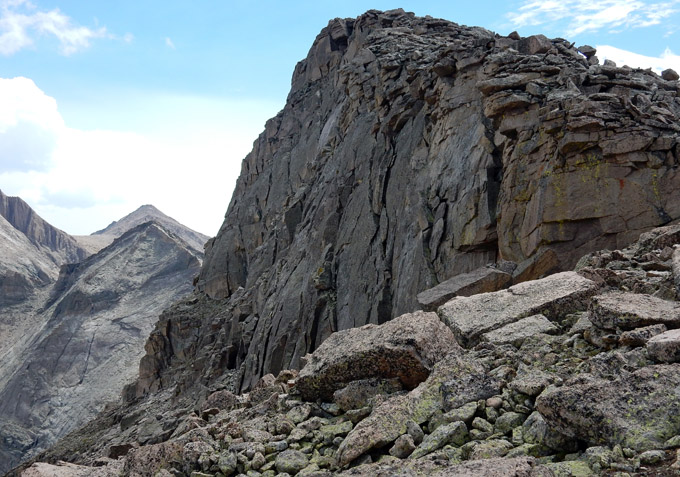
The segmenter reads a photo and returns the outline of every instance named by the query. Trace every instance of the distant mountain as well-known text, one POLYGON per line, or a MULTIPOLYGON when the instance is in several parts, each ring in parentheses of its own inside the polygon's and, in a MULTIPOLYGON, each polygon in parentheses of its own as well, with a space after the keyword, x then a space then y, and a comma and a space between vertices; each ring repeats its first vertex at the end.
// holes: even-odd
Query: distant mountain
POLYGON ((86 258, 89 254, 72 236, 53 226, 40 217, 22 198, 7 196, 0 190, 0 215, 17 230, 23 234, 32 244, 44 253, 58 266, 67 263, 74 263, 86 258))
POLYGON ((59 437, 83 423, 101 410, 107 401, 117 400, 124 385, 136 377, 145 342, 161 311, 192 291, 192 280, 199 272, 203 257, 203 243, 207 238, 180 224, 151 206, 144 206, 97 234, 80 239, 84 245, 40 218, 23 200, 0 193, 0 370, 0 475, 29 456, 49 446, 59 437))
POLYGON ((145 222, 154 221, 161 225, 169 231, 179 236, 191 246, 199 252, 203 252, 204 248, 204 244, 208 241, 209 237, 192 230, 166 215, 152 205, 146 205, 142 206, 130 214, 119 220, 113 222, 106 228, 93 233, 92 236, 110 235, 117 238, 127 231, 145 222))
POLYGON ((44 324, 12 369, 3 369, 0 382, 11 374, 0 394, 0 450, 0 471, 5 471, 25 457, 47 447, 58 438, 95 415, 107 402, 118 399, 123 386, 136 377, 140 359, 144 352, 144 343, 162 310, 191 291, 193 278, 201 267, 201 256, 182 239, 155 222, 147 222, 128 231, 103 250, 78 264, 64 266, 45 309, 41 314, 44 324))

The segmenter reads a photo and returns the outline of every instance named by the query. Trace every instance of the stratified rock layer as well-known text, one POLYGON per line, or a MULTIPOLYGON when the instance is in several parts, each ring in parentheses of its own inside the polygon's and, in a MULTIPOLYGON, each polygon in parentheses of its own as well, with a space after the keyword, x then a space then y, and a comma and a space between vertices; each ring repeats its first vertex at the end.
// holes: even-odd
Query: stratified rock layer
MULTIPOLYGON (((418 308, 417 294, 454 276, 502 259, 518 263, 515 282, 570 268, 587 252, 626 245, 646 230, 680 217, 678 153, 678 84, 648 71, 597 65, 562 39, 503 37, 482 28, 470 28, 397 10, 388 12, 371 11, 355 19, 334 19, 318 36, 307 57, 296 66, 286 107, 270 121, 245 160, 222 229, 206 248, 207 258, 197 284, 200 291, 236 310, 208 323, 198 321, 200 309, 165 317, 151 339, 153 351, 147 363, 157 364, 138 385, 137 396, 174 380, 172 366, 185 369, 191 360, 204 361, 221 352, 213 335, 216 326, 223 334, 218 345, 227 350, 223 366, 241 370, 240 389, 250 388, 260 376, 289 367, 300 368, 300 358, 318 347, 331 333, 371 323, 378 324, 418 308), (196 351, 176 354, 175 349, 196 351)), ((220 374, 216 367, 204 375, 220 374)))

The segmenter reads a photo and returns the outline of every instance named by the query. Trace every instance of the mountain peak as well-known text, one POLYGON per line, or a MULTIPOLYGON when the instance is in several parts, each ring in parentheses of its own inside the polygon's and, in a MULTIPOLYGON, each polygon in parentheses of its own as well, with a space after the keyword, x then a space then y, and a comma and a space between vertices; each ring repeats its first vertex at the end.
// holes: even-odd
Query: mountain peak
POLYGON ((124 234, 128 231, 146 222, 156 222, 160 224, 171 232, 180 237, 196 250, 202 253, 204 244, 210 238, 185 226, 165 214, 153 205, 149 204, 145 204, 126 216, 112 223, 104 229, 94 232, 91 236, 96 236, 107 235, 116 238, 124 234))

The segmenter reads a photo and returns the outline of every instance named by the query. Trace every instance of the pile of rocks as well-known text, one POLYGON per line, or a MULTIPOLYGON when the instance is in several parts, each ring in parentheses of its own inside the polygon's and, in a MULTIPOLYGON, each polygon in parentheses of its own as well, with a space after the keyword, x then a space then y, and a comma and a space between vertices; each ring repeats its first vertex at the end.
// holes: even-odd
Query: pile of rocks
POLYGON ((593 253, 580 260, 577 272, 564 272, 497 291, 450 299, 434 312, 412 312, 380 326, 371 325, 336 333, 307 358, 304 369, 264 376, 249 394, 237 396, 226 390, 213 391, 198 411, 181 416, 163 442, 143 445, 133 441, 108 447, 107 455, 92 462, 97 467, 37 464, 22 473, 27 477, 48 475, 58 469, 62 475, 219 476, 436 475, 596 475, 612 471, 622 475, 675 475, 680 464, 680 332, 680 226, 668 226, 642 235, 639 241, 624 250, 593 253))

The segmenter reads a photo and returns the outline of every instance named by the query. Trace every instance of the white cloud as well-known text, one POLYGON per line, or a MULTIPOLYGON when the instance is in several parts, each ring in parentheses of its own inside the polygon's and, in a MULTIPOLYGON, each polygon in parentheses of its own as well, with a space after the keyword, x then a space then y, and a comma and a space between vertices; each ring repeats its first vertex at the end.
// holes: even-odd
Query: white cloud
POLYGON ((668 48, 658 57, 652 57, 639 54, 607 45, 597 45, 597 55, 600 60, 608 59, 613 61, 619 66, 627 65, 634 68, 640 68, 645 69, 650 68, 654 71, 660 74, 663 70, 670 68, 680 72, 680 55, 676 55, 668 48))
POLYGON ((161 96, 136 100, 140 109, 149 112, 145 120, 155 125, 152 129, 141 132, 105 130, 83 130, 67 127, 59 113, 56 101, 42 92, 32 81, 25 78, 0 79, 0 187, 5 193, 22 197, 47 221, 71 234, 87 234, 102 228, 148 202, 188 226, 207 234, 215 234, 222 222, 242 160, 252 147, 252 143, 264 126, 264 120, 276 113, 277 105, 227 101, 214 98, 161 96), (13 140, 24 156, 24 162, 4 164, 3 136, 13 140), (32 146, 44 134, 49 134, 53 140, 45 150, 37 150, 32 146), (25 128, 22 136, 8 135, 16 131, 17 125, 25 128))
POLYGON ((575 36, 581 33, 598 31, 605 29, 613 30, 619 28, 641 28, 660 24, 666 19, 678 11, 679 0, 652 3, 635 0, 567 0, 559 1, 525 0, 519 11, 507 13, 507 17, 512 23, 515 28, 559 22, 568 22, 564 33, 569 36, 575 36))
POLYGON ((171 39, 169 37, 165 37, 165 45, 174 50, 175 48, 175 46, 171 39))
POLYGON ((65 55, 69 55, 89 47, 93 39, 98 38, 109 37, 105 27, 93 29, 75 24, 71 18, 64 14, 58 9, 47 11, 40 10, 28 0, 0 0, 0 55, 9 56, 23 49, 34 45, 35 38, 39 36, 53 36, 58 40, 61 53, 65 55))

